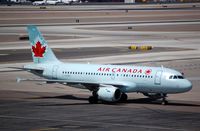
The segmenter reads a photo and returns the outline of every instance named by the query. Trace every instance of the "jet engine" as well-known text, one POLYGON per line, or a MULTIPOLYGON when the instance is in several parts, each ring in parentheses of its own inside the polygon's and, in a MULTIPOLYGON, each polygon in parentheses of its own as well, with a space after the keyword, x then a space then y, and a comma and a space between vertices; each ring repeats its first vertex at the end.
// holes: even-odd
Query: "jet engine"
POLYGON ((112 102, 114 102, 120 100, 122 92, 116 87, 112 86, 109 86, 105 87, 100 87, 98 91, 97 90, 98 99, 105 101, 112 102))

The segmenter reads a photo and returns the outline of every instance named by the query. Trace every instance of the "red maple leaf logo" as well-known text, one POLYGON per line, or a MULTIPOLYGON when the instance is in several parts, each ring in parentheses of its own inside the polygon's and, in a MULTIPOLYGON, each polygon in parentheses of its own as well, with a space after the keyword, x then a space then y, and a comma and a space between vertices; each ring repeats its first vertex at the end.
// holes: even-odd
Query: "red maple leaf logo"
POLYGON ((145 72, 146 75, 150 75, 152 71, 151 69, 147 69, 145 72))
POLYGON ((32 46, 32 52, 33 52, 35 57, 43 57, 44 52, 45 54, 46 46, 42 46, 40 42, 39 41, 34 45, 36 46, 32 46))

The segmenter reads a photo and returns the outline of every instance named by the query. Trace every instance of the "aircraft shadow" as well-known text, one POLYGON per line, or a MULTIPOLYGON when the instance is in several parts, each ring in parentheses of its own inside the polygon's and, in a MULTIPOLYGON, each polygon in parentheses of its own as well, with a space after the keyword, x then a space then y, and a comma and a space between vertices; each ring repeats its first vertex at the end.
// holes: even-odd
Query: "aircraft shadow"
MULTIPOLYGON (((44 105, 40 105, 43 106, 59 106, 76 105, 86 105, 90 104, 88 102, 88 98, 84 98, 78 97, 71 95, 61 95, 57 96, 48 96, 40 97, 30 98, 33 99, 64 99, 73 100, 77 100, 86 101, 83 103, 70 103, 58 104, 44 105)), ((161 100, 157 100, 148 98, 140 98, 138 99, 129 99, 125 102, 118 102, 114 103, 106 102, 100 102, 99 104, 116 105, 131 104, 131 103, 134 104, 148 104, 161 105, 161 100)), ((170 102, 166 105, 173 106, 187 106, 196 107, 200 107, 200 104, 196 104, 186 103, 182 101, 178 102, 179 101, 174 102, 172 101, 168 101, 170 102)))
POLYGON ((40 97, 30 98, 33 99, 68 99, 71 100, 69 99, 74 100, 88 100, 88 98, 84 98, 78 97, 71 95, 61 95, 57 96, 46 96, 40 97))
MULTIPOLYGON (((157 100, 148 98, 141 98, 137 99, 130 99, 123 103, 129 103, 144 104, 150 104, 161 105, 161 100, 157 100)), ((186 103, 183 101, 177 102, 179 101, 174 102, 172 101, 168 101, 168 104, 166 105, 173 106, 189 106, 196 107, 200 107, 200 104, 196 104, 186 103)))
POLYGON ((53 106, 51 107, 56 106, 71 106, 84 105, 91 105, 91 104, 87 102, 85 103, 69 103, 55 104, 39 104, 36 106, 44 106, 48 107, 49 105, 49 107, 53 106))
POLYGON ((72 95, 61 95, 57 96, 50 96, 36 97, 30 99, 62 99, 75 100, 79 100, 83 101, 81 100, 86 101, 84 103, 80 102, 81 103, 62 103, 48 104, 39 104, 36 106, 64 106, 79 105, 88 105, 91 103, 88 103, 88 99, 86 98, 77 97, 72 95))

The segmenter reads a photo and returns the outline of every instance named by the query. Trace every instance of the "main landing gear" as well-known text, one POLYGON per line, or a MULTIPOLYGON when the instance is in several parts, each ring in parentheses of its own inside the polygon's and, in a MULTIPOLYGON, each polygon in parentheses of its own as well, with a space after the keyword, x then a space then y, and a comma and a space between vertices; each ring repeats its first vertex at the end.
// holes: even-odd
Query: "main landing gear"
POLYGON ((121 95, 120 102, 126 102, 128 98, 127 94, 123 93, 121 95))
MULTIPOLYGON (((94 91, 93 90, 92 96, 89 97, 88 100, 90 104, 97 104, 99 101, 97 93, 94 91)), ((109 101, 112 102, 126 102, 128 98, 127 94, 123 93, 122 92, 120 99, 116 101, 109 101)), ((103 101, 103 100, 102 99, 102 101, 103 101)))
POLYGON ((93 91, 92 94, 93 95, 89 97, 88 100, 90 104, 97 104, 98 102, 98 98, 97 91, 93 91))
POLYGON ((92 104, 97 104, 98 102, 98 97, 96 96, 90 96, 88 99, 89 103, 92 104))

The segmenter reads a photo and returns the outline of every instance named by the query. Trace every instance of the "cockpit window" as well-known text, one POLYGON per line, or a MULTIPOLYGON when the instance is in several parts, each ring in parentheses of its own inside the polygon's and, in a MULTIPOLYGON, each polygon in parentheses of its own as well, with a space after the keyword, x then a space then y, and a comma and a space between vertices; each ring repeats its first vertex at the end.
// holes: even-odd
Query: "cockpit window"
POLYGON ((169 78, 169 79, 173 79, 173 75, 172 74, 169 78))
POLYGON ((173 75, 169 76, 169 79, 184 79, 184 77, 179 75, 178 76, 176 75, 173 75))
POLYGON ((184 77, 182 76, 178 76, 178 79, 184 79, 184 77))

